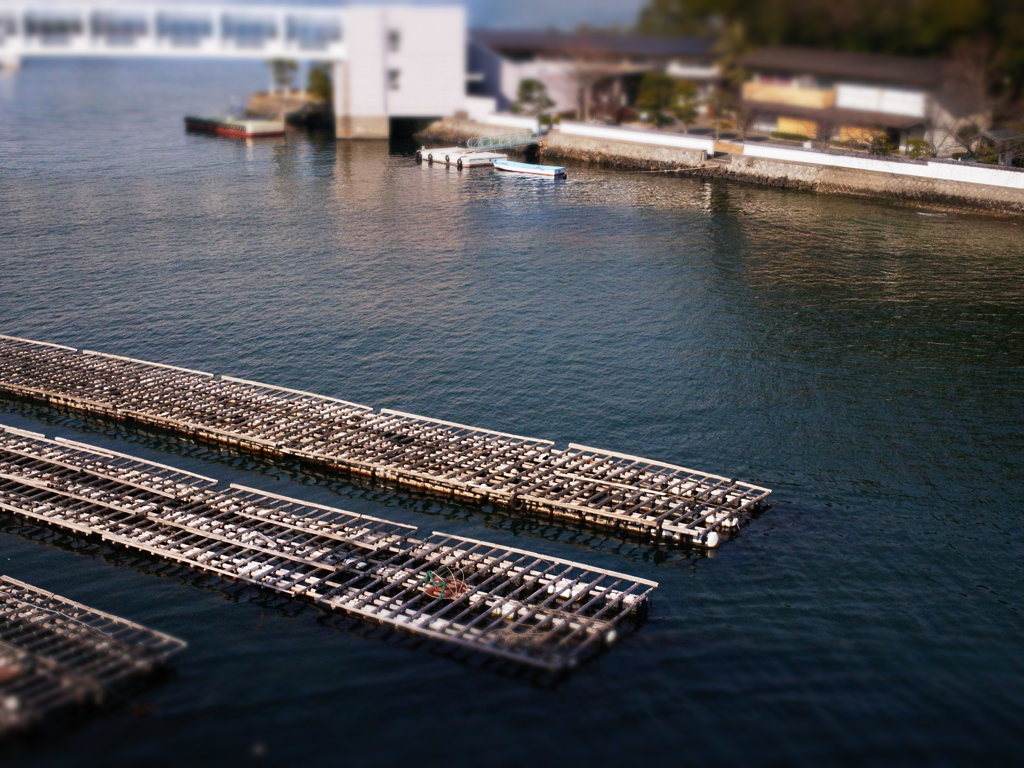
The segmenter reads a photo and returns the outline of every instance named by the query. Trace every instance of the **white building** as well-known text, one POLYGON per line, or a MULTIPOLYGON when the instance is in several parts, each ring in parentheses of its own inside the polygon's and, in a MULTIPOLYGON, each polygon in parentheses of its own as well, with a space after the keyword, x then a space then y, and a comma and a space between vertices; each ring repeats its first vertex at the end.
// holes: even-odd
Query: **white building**
POLYGON ((338 138, 388 138, 390 118, 425 118, 446 116, 466 108, 466 15, 463 6, 435 6, 351 4, 339 8, 288 6, 180 3, 172 0, 145 3, 120 0, 0 0, 0 65, 15 69, 23 59, 40 56, 74 56, 263 59, 284 58, 300 61, 327 61, 333 64, 335 118, 338 138))
POLYGON ((812 139, 868 144, 875 138, 885 137, 903 151, 913 139, 923 140, 941 157, 963 148, 956 134, 966 123, 985 128, 991 123, 991 111, 985 104, 984 87, 973 89, 958 74, 950 61, 875 54, 779 47, 769 47, 750 53, 741 62, 752 74, 741 90, 745 107, 755 116, 754 129, 812 139))
POLYGON ((345 12, 347 56, 334 66, 334 103, 337 137, 342 138, 387 138, 389 117, 413 118, 446 116, 464 109, 466 98, 466 21, 464 8, 458 7, 371 6, 349 6, 345 12))

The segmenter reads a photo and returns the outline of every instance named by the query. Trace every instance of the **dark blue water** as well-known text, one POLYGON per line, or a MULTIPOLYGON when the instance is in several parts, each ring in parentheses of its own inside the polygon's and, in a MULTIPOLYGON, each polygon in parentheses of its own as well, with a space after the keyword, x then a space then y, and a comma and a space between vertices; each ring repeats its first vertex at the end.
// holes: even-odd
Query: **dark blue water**
POLYGON ((176 674, 129 705, 8 751, 3 766, 274 765, 451 765, 1001 763, 1016 761, 1024 703, 1023 495, 1024 484, 1024 230, 1019 219, 923 215, 906 206, 730 184, 571 167, 567 184, 416 166, 399 143, 341 143, 300 134, 253 144, 184 134, 180 118, 263 86, 267 76, 258 64, 30 61, 21 73, 0 83, 0 332, 221 372, 481 426, 635 453, 772 486, 774 506, 711 557, 676 553, 346 483, 148 433, 0 399, 0 422, 108 446, 233 482, 625 571, 660 581, 650 621, 636 635, 556 687, 540 687, 332 626, 309 608, 267 606, 216 584, 161 575, 145 562, 43 540, 8 521, 0 530, 0 571, 185 638, 192 647, 174 662, 176 674))

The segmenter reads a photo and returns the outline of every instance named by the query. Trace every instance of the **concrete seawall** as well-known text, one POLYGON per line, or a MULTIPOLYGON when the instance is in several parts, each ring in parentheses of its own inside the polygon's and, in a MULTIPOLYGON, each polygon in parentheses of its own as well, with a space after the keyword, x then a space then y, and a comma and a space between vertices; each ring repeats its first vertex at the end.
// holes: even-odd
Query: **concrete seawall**
MULTIPOLYGON (((553 130, 541 140, 541 162, 569 160, 609 167, 643 170, 660 170, 691 169, 701 165, 705 157, 704 152, 577 136, 567 136, 553 130)), ((474 136, 498 136, 518 132, 512 128, 483 124, 467 120, 447 119, 434 123, 416 136, 423 143, 459 144, 474 136)), ((506 150, 512 155, 522 150, 506 150)))
POLYGON ((852 169, 742 156, 731 156, 730 162, 715 170, 714 175, 776 187, 800 189, 824 193, 877 197, 954 208, 964 208, 1003 213, 1024 213, 1024 191, 971 183, 949 181, 852 169))
MULTIPOLYGON (((724 178, 780 188, 798 189, 828 194, 838 194, 889 199, 944 208, 1010 214, 1024 214, 1024 190, 991 186, 983 184, 935 179, 734 154, 709 162, 701 151, 562 134, 555 129, 541 140, 541 162, 571 160, 608 167, 642 170, 686 170, 689 175, 724 178)), ((418 136, 424 142, 460 143, 473 136, 503 135, 514 131, 506 127, 487 125, 467 120, 448 120, 436 122, 418 136)))
POLYGON ((549 159, 569 159, 608 167, 651 170, 691 169, 700 166, 706 158, 704 151, 654 146, 636 143, 567 135, 555 131, 545 136, 542 146, 542 157, 549 159))

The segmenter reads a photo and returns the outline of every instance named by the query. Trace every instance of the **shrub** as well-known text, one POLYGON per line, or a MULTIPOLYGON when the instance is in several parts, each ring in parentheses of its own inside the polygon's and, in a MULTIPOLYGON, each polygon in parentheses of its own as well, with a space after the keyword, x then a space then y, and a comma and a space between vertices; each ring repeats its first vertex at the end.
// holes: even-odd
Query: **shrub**
POLYGON ((872 138, 869 147, 869 153, 880 156, 889 156, 895 153, 896 148, 888 136, 883 135, 879 135, 872 138))
POLYGON ((308 74, 307 85, 307 90, 313 99, 325 102, 331 102, 333 94, 333 89, 331 75, 331 68, 330 64, 324 63, 318 63, 310 66, 308 74))
POLYGON ((520 81, 517 94, 517 101, 512 105, 511 112, 519 114, 538 115, 554 106, 555 102, 548 96, 546 86, 542 81, 532 78, 528 78, 520 81))
POLYGON ((770 135, 774 138, 786 140, 801 141, 806 141, 811 138, 802 134, 779 131, 773 131, 770 135))

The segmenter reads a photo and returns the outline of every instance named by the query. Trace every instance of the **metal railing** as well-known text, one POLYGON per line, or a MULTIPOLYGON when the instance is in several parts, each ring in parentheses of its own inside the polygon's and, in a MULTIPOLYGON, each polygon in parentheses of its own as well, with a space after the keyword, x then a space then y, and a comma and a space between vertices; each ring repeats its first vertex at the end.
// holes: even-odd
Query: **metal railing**
POLYGON ((516 133, 490 137, 475 137, 468 139, 466 144, 468 148, 480 150, 495 150, 528 145, 538 142, 541 137, 541 133, 525 131, 516 133))

